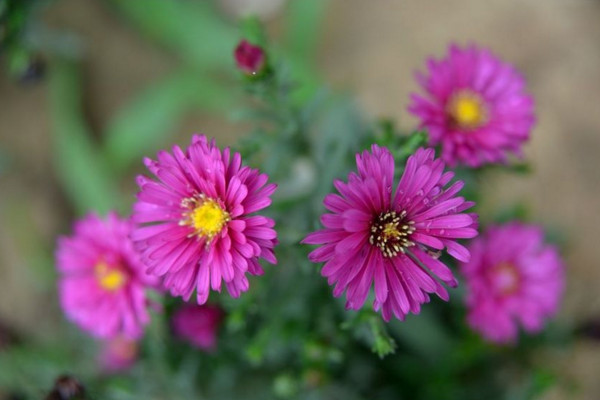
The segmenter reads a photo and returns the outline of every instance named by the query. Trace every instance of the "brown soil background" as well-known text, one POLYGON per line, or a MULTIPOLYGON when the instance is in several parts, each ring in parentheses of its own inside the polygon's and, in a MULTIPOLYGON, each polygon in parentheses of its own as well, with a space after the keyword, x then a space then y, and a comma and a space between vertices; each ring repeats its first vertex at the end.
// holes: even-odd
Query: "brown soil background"
MULTIPOLYGON (((564 305, 559 318, 569 324, 600 316, 598 242, 600 179, 600 0, 463 0, 459 1, 333 0, 329 6, 319 46, 319 66, 326 80, 335 88, 351 90, 370 115, 394 117, 408 130, 416 122, 405 110, 410 92, 416 90, 413 74, 429 55, 441 56, 450 40, 461 44, 476 42, 489 47, 519 68, 526 76, 537 104, 538 124, 524 152, 535 168, 534 174, 524 177, 496 173, 487 184, 488 199, 483 206, 490 210, 512 201, 523 201, 531 205, 533 219, 559 230, 567 239, 568 285, 564 305)), ((30 265, 35 255, 28 254, 26 243, 30 240, 46 242, 50 252, 57 233, 68 230, 64 201, 52 173, 49 114, 46 83, 24 88, 11 81, 2 73, 0 77, 0 148, 12 158, 9 168, 0 177, 0 319, 36 336, 48 334, 61 318, 51 287, 41 287, 30 265), (15 232, 15 220, 23 227, 15 232)), ((85 49, 85 100, 91 126, 98 129, 138 91, 173 68, 176 64, 169 54, 146 41, 98 1, 63 0, 51 6, 43 16, 49 26, 76 33, 85 49)), ((600 399, 600 344, 582 340, 567 349, 540 356, 540 362, 545 362, 575 384, 575 393, 558 387, 545 395, 547 399, 600 399)), ((185 137, 191 132, 202 131, 218 138, 221 144, 234 141, 236 127, 227 121, 197 112, 183 120, 177 134, 185 137)), ((268 23, 276 34, 280 22, 276 17, 268 23)))

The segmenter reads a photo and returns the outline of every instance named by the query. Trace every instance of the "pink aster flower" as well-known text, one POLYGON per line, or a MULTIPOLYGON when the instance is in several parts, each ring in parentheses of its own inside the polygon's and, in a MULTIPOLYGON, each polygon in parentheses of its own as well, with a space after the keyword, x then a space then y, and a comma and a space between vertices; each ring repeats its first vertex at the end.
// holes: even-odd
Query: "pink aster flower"
POLYGON ((139 338, 143 333, 143 327, 149 322, 148 303, 145 293, 146 288, 156 284, 156 279, 145 274, 143 265, 129 238, 133 225, 129 220, 120 219, 115 213, 110 213, 106 219, 102 219, 92 213, 74 224, 74 236, 59 238, 56 256, 57 267, 60 275, 59 282, 60 301, 67 318, 95 336, 102 338, 111 338, 121 335, 131 338, 139 338))
POLYGON ((223 312, 219 307, 210 305, 204 305, 200 306, 196 305, 187 304, 176 310, 172 318, 172 326, 175 334, 198 348, 208 351, 213 351, 216 347, 218 329, 223 318, 223 312))
POLYGON ((266 56, 264 50, 259 46, 253 45, 246 40, 242 40, 237 46, 234 52, 234 55, 238 69, 248 75, 256 75, 262 72, 266 64, 266 56))
POLYGON ((272 250, 277 241, 273 220, 255 213, 270 205, 270 196, 276 189, 276 184, 267 184, 268 176, 255 169, 241 166, 241 157, 239 153, 231 154, 228 148, 221 150, 203 136, 196 135, 185 152, 175 145, 171 153, 163 151, 158 153, 158 162, 145 158, 145 164, 158 181, 139 175, 137 181, 140 188, 132 219, 140 225, 133 233, 132 237, 150 274, 164 278, 163 283, 173 296, 182 296, 187 301, 195 290, 198 304, 204 304, 208 298, 210 288, 220 291, 223 281, 231 296, 237 297, 250 287, 246 274, 261 275, 263 271, 257 259, 262 258, 274 265, 277 261, 272 250))
POLYGON ((324 200, 324 205, 332 213, 322 214, 321 221, 325 229, 309 234, 302 243, 323 245, 309 254, 311 262, 326 262, 321 272, 327 278, 330 285, 335 284, 334 296, 338 297, 346 290, 346 308, 356 310, 362 307, 373 283, 375 291, 374 309, 382 312, 384 320, 389 321, 392 314, 402 321, 408 312, 419 313, 421 304, 429 301, 429 293, 434 293, 446 301, 449 295, 440 281, 452 287, 458 285, 450 269, 438 260, 439 252, 445 248, 455 258, 465 261, 469 259, 469 251, 454 240, 460 238, 471 238, 477 235, 475 216, 463 212, 474 204, 456 196, 464 184, 459 181, 447 187, 453 176, 453 172, 444 172, 444 162, 434 158, 434 149, 419 149, 408 160, 403 174, 394 192, 394 160, 389 150, 373 144, 371 152, 366 151, 356 156, 358 173, 349 173, 347 183, 338 180, 333 183, 340 194, 328 194, 324 200))
POLYGON ((466 279, 467 291, 466 303, 469 311, 467 319, 470 326, 490 341, 500 343, 516 342, 519 324, 528 332, 533 333, 540 331, 543 327, 545 319, 554 315, 557 311, 564 287, 563 263, 555 247, 544 243, 544 233, 540 227, 513 222, 500 226, 490 227, 484 235, 471 243, 470 249, 472 256, 471 261, 460 264, 460 270, 466 279))
POLYGON ((432 59, 428 61, 428 76, 417 74, 417 79, 426 93, 426 97, 415 94, 411 95, 412 102, 408 110, 421 119, 420 127, 428 131, 431 145, 441 144, 442 153, 441 158, 450 165, 463 164, 474 167, 489 163, 505 162, 507 153, 513 152, 520 156, 522 143, 527 140, 535 121, 533 100, 525 91, 525 82, 519 73, 510 65, 501 61, 489 51, 472 46, 465 49, 452 45, 446 58, 439 61, 432 59))

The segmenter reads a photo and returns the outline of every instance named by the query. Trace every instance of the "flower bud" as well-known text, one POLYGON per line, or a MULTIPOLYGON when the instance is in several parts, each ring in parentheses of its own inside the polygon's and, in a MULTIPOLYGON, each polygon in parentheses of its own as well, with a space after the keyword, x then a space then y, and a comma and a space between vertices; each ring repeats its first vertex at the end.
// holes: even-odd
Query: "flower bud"
POLYGON ((238 45, 235 50, 234 55, 238 69, 242 71, 244 74, 254 76, 259 75, 266 70, 266 55, 263 49, 259 46, 255 46, 244 39, 238 45))

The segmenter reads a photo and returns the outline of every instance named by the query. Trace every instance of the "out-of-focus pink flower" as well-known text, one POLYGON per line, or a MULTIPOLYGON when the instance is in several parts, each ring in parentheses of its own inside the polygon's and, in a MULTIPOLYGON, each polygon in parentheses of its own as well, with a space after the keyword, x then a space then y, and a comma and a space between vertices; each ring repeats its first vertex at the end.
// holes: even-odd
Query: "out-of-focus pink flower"
POLYGON ((110 373, 121 372, 127 370, 133 366, 137 359, 138 355, 138 342, 119 335, 118 337, 105 341, 102 345, 100 356, 100 362, 102 369, 110 373))
POLYGON ((210 352, 216 348, 218 330, 223 317, 223 312, 219 307, 211 305, 196 305, 186 304, 175 311, 172 318, 172 326, 175 334, 186 341, 199 348, 210 352))
POLYGON ((556 313, 562 296, 564 285, 564 266, 555 247, 544 243, 544 233, 540 227, 514 222, 503 225, 490 227, 483 236, 471 243, 470 250, 472 255, 471 260, 460 265, 460 270, 466 279, 467 291, 468 323, 475 330, 479 332, 489 341, 500 343, 508 343, 516 341, 518 334, 518 326, 522 325, 526 332, 535 333, 543 328, 545 320, 556 313))
POLYGON ((266 56, 264 50, 259 46, 253 45, 244 39, 237 46, 234 52, 234 55, 238 69, 248 75, 257 75, 262 72, 266 65, 266 56))
POLYGON ((204 304, 208 298, 210 289, 220 291, 223 280, 231 296, 237 297, 250 287, 246 274, 259 275, 264 272, 258 261, 259 257, 273 264, 277 262, 273 250, 277 240, 273 219, 254 214, 272 204, 270 196, 276 189, 276 184, 267 184, 268 176, 256 170, 242 165, 240 153, 231 154, 228 148, 221 150, 203 136, 195 135, 185 152, 177 146, 173 147, 172 154, 165 151, 158 152, 158 161, 145 159, 146 166, 158 181, 139 175, 137 180, 140 190, 132 218, 139 226, 134 230, 132 237, 150 274, 164 278, 163 283, 173 296, 182 296, 187 301, 195 290, 197 304, 204 304))
POLYGON ((122 335, 131 338, 142 337, 144 325, 148 323, 150 318, 147 309, 148 303, 145 292, 147 287, 156 285, 157 279, 145 274, 143 265, 129 238, 133 224, 128 220, 121 219, 114 213, 110 213, 105 220, 92 213, 74 224, 74 236, 59 238, 56 256, 57 268, 59 272, 59 293, 62 307, 67 317, 83 329, 100 338, 112 338, 122 335))
POLYGON ((452 44, 445 59, 440 60, 428 59, 428 75, 417 74, 417 79, 427 96, 413 94, 409 111, 421 119, 420 127, 427 130, 431 145, 441 144, 442 153, 441 158, 450 165, 462 164, 474 167, 489 163, 505 162, 507 153, 513 152, 520 156, 522 143, 528 139, 535 120, 533 99, 525 92, 525 82, 519 73, 510 65, 501 61, 488 50, 472 46, 464 49, 452 44))
POLYGON ((434 158, 434 149, 418 149, 408 160, 400 181, 394 191, 394 158, 388 149, 373 145, 372 149, 356 156, 358 173, 349 173, 347 183, 337 180, 333 183, 340 194, 328 194, 324 200, 324 205, 331 212, 320 216, 325 229, 309 234, 302 243, 323 245, 309 254, 311 262, 326 262, 321 272, 327 278, 330 285, 335 284, 334 296, 339 296, 346 290, 346 308, 356 310, 362 307, 373 284, 375 289, 374 310, 381 310, 384 320, 389 321, 392 315, 402 321, 408 312, 419 313, 421 304, 429 301, 429 293, 433 293, 448 301, 448 292, 438 280, 452 287, 457 284, 451 270, 438 259, 440 251, 445 248, 449 254, 460 260, 468 261, 470 252, 455 240, 476 237, 476 216, 462 212, 475 204, 455 195, 464 187, 460 180, 446 188, 453 176, 453 172, 444 172, 444 162, 434 158))

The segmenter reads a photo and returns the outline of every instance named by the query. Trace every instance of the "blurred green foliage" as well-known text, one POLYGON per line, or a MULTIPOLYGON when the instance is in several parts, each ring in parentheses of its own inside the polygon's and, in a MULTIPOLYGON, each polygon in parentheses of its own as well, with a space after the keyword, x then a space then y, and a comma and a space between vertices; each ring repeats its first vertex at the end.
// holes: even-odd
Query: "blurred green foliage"
POLYGON ((81 82, 79 71, 73 62, 66 60, 56 60, 52 67, 50 75, 50 89, 53 120, 54 146, 53 150, 55 167, 58 177, 79 215, 83 214, 91 210, 104 214, 114 208, 122 209, 117 188, 118 179, 110 173, 107 161, 98 150, 82 113, 81 82))

